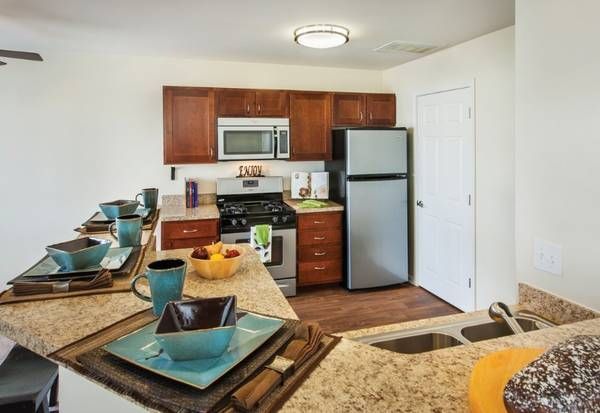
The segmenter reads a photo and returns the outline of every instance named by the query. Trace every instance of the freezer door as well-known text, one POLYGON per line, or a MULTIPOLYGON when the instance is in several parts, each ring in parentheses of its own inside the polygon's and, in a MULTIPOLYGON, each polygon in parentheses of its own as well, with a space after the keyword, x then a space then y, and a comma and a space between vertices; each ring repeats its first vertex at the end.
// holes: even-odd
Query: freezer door
POLYGON ((351 289, 368 288, 389 285, 408 281, 407 192, 407 183, 406 179, 379 181, 357 181, 347 182, 347 212, 346 217, 347 223, 346 244, 348 261, 347 276, 347 287, 351 289))
POLYGON ((406 131, 398 129, 380 129, 376 130, 360 129, 354 130, 350 129, 346 131, 346 163, 347 175, 393 174, 396 173, 407 173, 407 150, 406 131))

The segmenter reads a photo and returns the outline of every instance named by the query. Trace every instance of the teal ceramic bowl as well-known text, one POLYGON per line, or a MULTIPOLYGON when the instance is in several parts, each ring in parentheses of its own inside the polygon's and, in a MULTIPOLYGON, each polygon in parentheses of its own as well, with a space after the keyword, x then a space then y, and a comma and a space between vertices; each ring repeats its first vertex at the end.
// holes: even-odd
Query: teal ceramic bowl
POLYGON ((133 214, 137 209, 139 205, 139 201, 129 200, 115 200, 117 201, 108 202, 99 204, 100 209, 108 219, 115 219, 119 216, 133 214))
POLYGON ((166 306, 158 322, 154 336, 160 346, 172 360, 177 361, 212 358, 221 356, 228 347, 237 325, 236 306, 236 296, 231 296, 170 302, 166 306))
POLYGON ((73 271, 98 266, 107 254, 111 244, 111 240, 99 239, 86 237, 51 245, 46 247, 47 254, 61 267, 61 271, 73 271))

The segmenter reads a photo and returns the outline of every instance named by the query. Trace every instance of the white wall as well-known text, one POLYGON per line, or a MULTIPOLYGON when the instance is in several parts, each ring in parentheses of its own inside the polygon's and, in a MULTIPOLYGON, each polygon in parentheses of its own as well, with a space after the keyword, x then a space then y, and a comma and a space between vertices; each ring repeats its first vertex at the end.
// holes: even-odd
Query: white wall
MULTIPOLYGON (((162 85, 243 87, 382 92, 381 71, 207 61, 183 59, 94 55, 44 55, 45 63, 12 60, 0 70, 0 193, 2 198, 0 220, 0 242, 2 261, 0 268, 0 285, 29 266, 43 255, 45 245, 74 237, 72 230, 91 215, 99 202, 121 198, 131 198, 141 187, 158 186, 162 194, 181 193, 183 176, 202 177, 201 192, 214 192, 214 178, 221 176, 235 176, 237 162, 183 167, 177 170, 178 181, 170 181, 169 166, 162 166, 162 85)), ((323 162, 300 162, 271 161, 264 163, 268 174, 288 176, 292 170, 323 170, 323 162)))
POLYGON ((600 311, 600 185, 598 181, 600 174, 600 54, 598 49, 600 4, 597 0, 518 0, 516 4, 516 188, 516 265, 518 279, 600 311), (533 268, 533 241, 535 236, 562 245, 563 275, 557 276, 533 268))
MULTIPOLYGON (((475 80, 476 104, 476 270, 476 308, 486 308, 492 301, 500 300, 512 303, 516 301, 516 287, 514 245, 514 26, 481 37, 415 61, 384 71, 383 78, 384 88, 392 89, 397 95, 397 125, 414 128, 415 95, 463 86, 475 80)), ((411 152, 415 151, 411 133, 411 152)), ((415 213, 412 207, 411 216, 415 213)))

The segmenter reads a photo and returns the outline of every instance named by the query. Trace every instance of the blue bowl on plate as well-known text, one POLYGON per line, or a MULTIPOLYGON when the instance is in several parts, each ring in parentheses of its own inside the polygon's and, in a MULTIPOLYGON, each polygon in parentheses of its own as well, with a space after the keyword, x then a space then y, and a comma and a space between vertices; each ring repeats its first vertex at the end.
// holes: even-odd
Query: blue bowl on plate
POLYGON ((173 361, 213 358, 221 356, 227 349, 237 326, 236 305, 236 296, 231 296, 168 302, 157 324, 154 336, 160 346, 173 361))
POLYGON ((116 201, 101 203, 99 206, 101 210, 108 219, 115 219, 119 216, 133 214, 137 209, 139 205, 139 202, 134 200, 116 200, 116 201))
POLYGON ((111 244, 110 240, 85 237, 77 239, 47 246, 46 250, 49 256, 60 266, 62 271, 71 271, 89 268, 99 265, 108 252, 111 244))

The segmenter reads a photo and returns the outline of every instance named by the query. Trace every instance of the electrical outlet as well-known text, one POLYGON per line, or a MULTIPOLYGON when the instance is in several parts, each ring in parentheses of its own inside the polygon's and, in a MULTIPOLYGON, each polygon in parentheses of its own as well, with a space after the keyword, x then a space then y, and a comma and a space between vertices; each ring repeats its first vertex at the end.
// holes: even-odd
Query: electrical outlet
POLYGON ((539 238, 534 238, 534 267, 539 270, 560 276, 562 275, 562 246, 553 243, 539 238))

